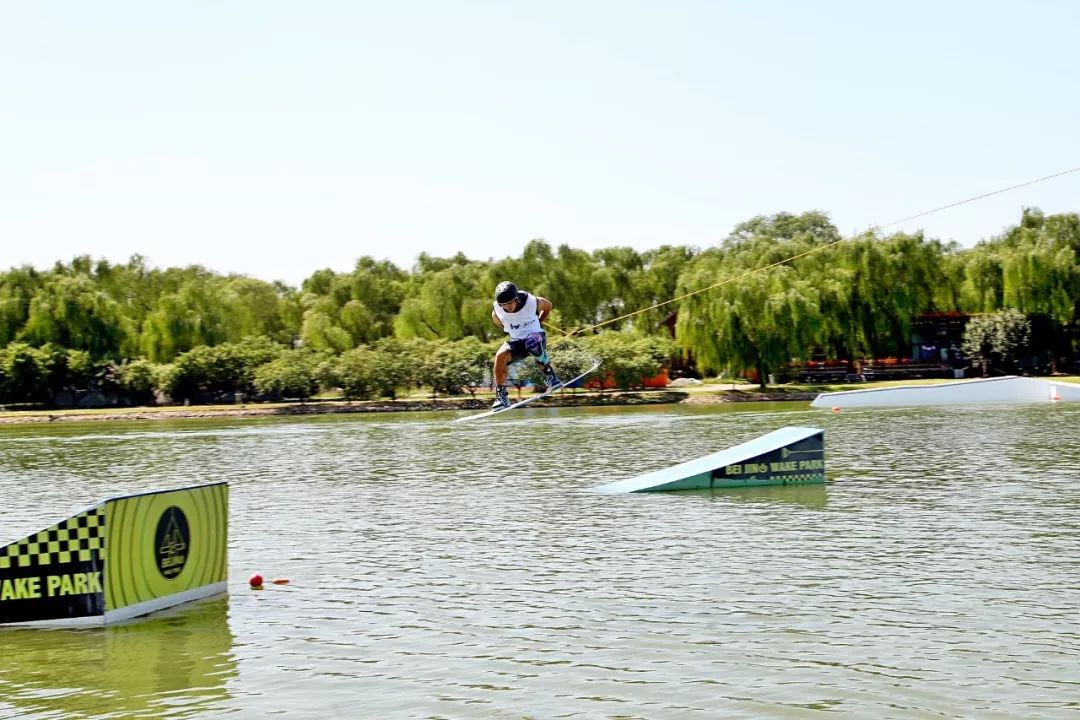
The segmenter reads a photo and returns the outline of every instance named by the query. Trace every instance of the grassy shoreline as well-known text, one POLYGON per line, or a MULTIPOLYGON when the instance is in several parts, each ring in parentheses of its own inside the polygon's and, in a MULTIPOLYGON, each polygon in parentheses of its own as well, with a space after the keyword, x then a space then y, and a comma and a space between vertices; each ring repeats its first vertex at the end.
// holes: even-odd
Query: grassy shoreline
MULTIPOLYGON (((69 422, 131 421, 226 417, 252 417, 352 413, 433 411, 478 411, 490 407, 492 392, 431 399, 430 394, 419 393, 391 400, 348 401, 338 398, 318 398, 302 402, 250 403, 240 404, 147 406, 120 408, 8 410, 0 411, 0 425, 69 422)), ((577 390, 541 399, 532 407, 560 407, 618 405, 673 404, 693 398, 693 402, 726 402, 744 400, 760 400, 811 399, 812 395, 805 393, 775 392, 764 398, 760 393, 744 390, 732 390, 729 385, 715 386, 706 385, 692 388, 626 391, 584 392, 577 390)), ((516 393, 512 393, 512 399, 518 399, 516 393)))
MULTIPOLYGON (((58 422, 138 421, 226 417, 257 417, 349 413, 480 410, 489 407, 491 392, 475 395, 431 398, 427 393, 417 393, 394 400, 347 401, 339 398, 319 398, 303 402, 251 403, 236 405, 179 405, 114 408, 36 410, 0 410, 0 426, 58 422)), ((533 407, 552 407, 659 404, 705 404, 737 402, 810 401, 819 393, 847 390, 937 384, 954 381, 945 379, 884 381, 850 384, 788 384, 771 386, 763 392, 756 384, 707 381, 700 385, 653 390, 589 392, 575 391, 555 395, 538 401, 533 407)), ((1044 379, 1080 385, 1080 376, 1062 376, 1044 379)))

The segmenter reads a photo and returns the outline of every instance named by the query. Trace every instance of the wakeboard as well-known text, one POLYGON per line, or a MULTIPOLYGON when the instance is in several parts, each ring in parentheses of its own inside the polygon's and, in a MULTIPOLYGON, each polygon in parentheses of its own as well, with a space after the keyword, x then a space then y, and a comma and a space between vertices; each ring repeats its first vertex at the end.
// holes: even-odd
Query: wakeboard
POLYGON ((488 417, 521 407, 558 392, 588 375, 599 368, 600 362, 598 361, 585 371, 576 377, 564 383, 557 388, 533 395, 518 401, 504 408, 489 410, 485 412, 474 414, 457 418, 452 422, 464 422, 488 417))

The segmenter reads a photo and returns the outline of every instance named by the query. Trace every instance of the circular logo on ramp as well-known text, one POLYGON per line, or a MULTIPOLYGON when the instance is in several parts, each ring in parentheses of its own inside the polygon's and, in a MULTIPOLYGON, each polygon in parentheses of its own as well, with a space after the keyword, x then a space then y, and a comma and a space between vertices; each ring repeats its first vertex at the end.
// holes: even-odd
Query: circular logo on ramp
POLYGON ((158 569, 165 578, 171 580, 181 573, 186 563, 190 539, 189 525, 185 514, 179 507, 171 506, 162 513, 158 522, 155 534, 155 552, 158 569))

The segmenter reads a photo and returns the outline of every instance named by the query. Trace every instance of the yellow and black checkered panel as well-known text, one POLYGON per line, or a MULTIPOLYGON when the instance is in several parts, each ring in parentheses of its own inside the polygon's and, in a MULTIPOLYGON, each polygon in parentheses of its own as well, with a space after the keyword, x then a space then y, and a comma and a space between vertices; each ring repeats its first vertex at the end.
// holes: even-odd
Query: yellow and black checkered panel
POLYGON ((40 567, 77 562, 101 562, 105 533, 105 515, 103 507, 95 507, 0 549, 0 570, 15 568, 40 567))

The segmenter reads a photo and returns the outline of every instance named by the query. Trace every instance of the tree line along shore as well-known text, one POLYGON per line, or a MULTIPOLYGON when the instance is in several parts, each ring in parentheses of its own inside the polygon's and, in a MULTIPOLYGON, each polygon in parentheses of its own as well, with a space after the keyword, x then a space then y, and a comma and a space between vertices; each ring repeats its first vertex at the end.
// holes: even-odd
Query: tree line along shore
MULTIPOLYGON (((748 219, 713 248, 666 245, 644 252, 618 246, 589 252, 532 240, 519 257, 485 260, 421 256, 410 270, 364 256, 350 272, 316 271, 297 288, 240 275, 221 275, 197 266, 157 269, 138 256, 121 265, 82 256, 44 271, 24 266, 0 273, 0 403, 12 407, 228 402, 310 397, 332 390, 349 399, 395 398, 423 385, 436 397, 479 392, 489 382, 491 357, 502 336, 490 320, 492 288, 505 278, 555 303, 547 326, 556 365, 566 376, 599 358, 599 376, 613 387, 633 390, 666 369, 670 375, 744 377, 782 382, 815 366, 844 366, 912 356, 913 325, 929 314, 973 319, 964 347, 950 347, 961 361, 978 363, 984 372, 1016 370, 1025 359, 1038 361, 1028 369, 1074 370, 1080 343, 1080 214, 1049 215, 1029 208, 1014 226, 969 248, 914 233, 870 233, 844 239, 823 213, 779 214, 748 219), (1025 322, 1037 317, 1051 341, 1037 346, 1025 322)), ((543 381, 524 362, 514 382, 520 386, 543 381)))
MULTIPOLYGON (((183 404, 71 409, 41 408, 10 411, 0 407, 0 426, 52 423, 122 421, 160 421, 192 419, 281 417, 334 414, 428 412, 469 412, 487 409, 492 393, 488 391, 462 395, 433 397, 425 390, 392 399, 348 400, 341 397, 320 397, 307 400, 247 402, 240 396, 231 404, 222 402, 205 405, 183 404)), ((670 388, 651 388, 629 391, 596 388, 570 388, 543 398, 530 406, 534 408, 664 405, 685 404, 696 405, 740 402, 811 401, 819 390, 799 386, 771 388, 762 392, 754 383, 697 383, 693 386, 678 385, 670 388)), ((514 400, 522 399, 541 389, 526 386, 511 393, 514 400)))

